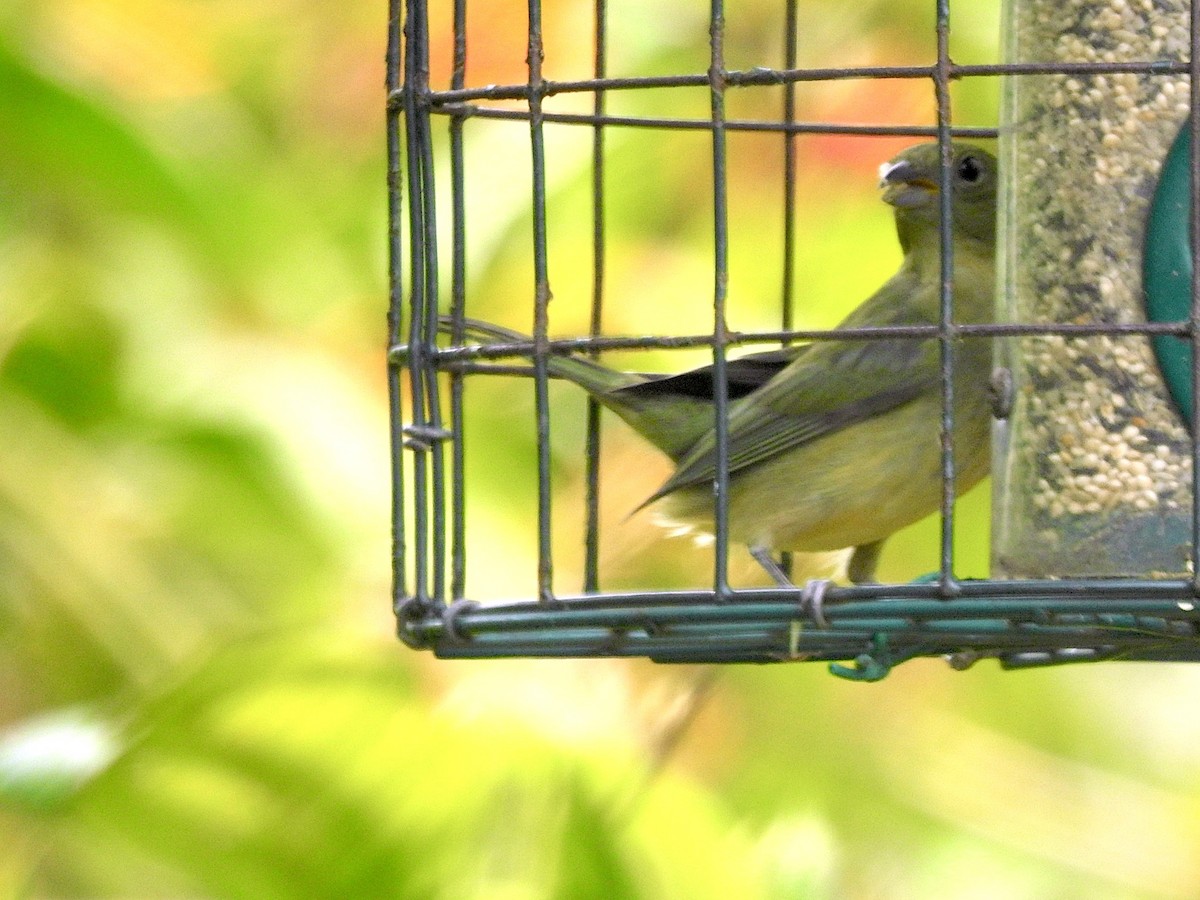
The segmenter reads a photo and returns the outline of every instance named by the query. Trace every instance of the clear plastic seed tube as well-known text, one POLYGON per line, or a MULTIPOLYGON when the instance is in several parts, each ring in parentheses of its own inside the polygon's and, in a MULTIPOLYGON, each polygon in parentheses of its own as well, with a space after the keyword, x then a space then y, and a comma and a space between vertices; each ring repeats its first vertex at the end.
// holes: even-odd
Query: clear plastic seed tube
MULTIPOLYGON (((1006 340, 998 361, 1012 370, 1012 412, 998 433, 992 566, 998 576, 1030 578, 1184 574, 1190 569, 1191 513, 1190 433, 1168 397, 1148 338, 1139 335, 1035 336, 1006 340)), ((1120 72, 1010 76, 1006 78, 1001 135, 1000 321, 1030 323, 1137 323, 1145 320, 1140 268, 1147 212, 1164 157, 1189 110, 1187 75, 1120 72)), ((1187 60, 1189 2, 1179 0, 1008 0, 1005 13, 1007 62, 1122 63, 1187 60)))

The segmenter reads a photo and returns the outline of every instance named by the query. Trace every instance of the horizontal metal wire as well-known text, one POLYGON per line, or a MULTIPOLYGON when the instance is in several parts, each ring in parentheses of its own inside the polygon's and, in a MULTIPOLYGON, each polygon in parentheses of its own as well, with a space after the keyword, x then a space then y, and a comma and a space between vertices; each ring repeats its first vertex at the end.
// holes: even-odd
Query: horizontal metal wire
MULTIPOLYGON (((1079 602, 1083 611, 1094 599, 1106 603, 1118 601, 1159 603, 1161 610, 1176 608, 1185 613, 1200 605, 1191 580, 1182 578, 1091 578, 1087 579, 1033 579, 1007 580, 973 579, 956 582, 953 588, 954 598, 1001 604, 1016 600, 1017 605, 1046 602, 1062 603, 1079 602)), ((561 607, 575 610, 614 609, 648 606, 673 608, 701 604, 716 604, 719 608, 728 609, 759 603, 785 602, 794 605, 803 592, 800 588, 775 587, 731 588, 728 602, 717 603, 717 594, 708 589, 607 592, 595 594, 563 594, 556 598, 561 607)), ((830 586, 824 595, 828 603, 889 600, 937 601, 937 605, 924 608, 930 613, 944 614, 948 608, 942 601, 945 595, 941 586, 933 582, 916 582, 908 584, 869 584, 830 586)), ((677 615, 688 616, 688 611, 677 611, 677 615)))
MULTIPOLYGON (((460 360, 487 359, 531 355, 542 350, 552 354, 568 354, 577 352, 649 349, 685 349, 714 346, 714 337, 710 334, 690 335, 636 336, 596 336, 548 339, 543 345, 529 340, 428 348, 424 351, 443 366, 460 360)), ((950 327, 951 337, 976 337, 1059 336, 1063 337, 1173 335, 1184 337, 1191 335, 1192 327, 1187 321, 1158 323, 996 323, 955 325, 950 327)), ((745 332, 729 331, 723 343, 730 346, 799 341, 844 340, 879 340, 903 338, 936 338, 947 332, 941 325, 917 326, 874 326, 837 329, 797 329, 745 332)), ((409 348, 407 344, 396 344, 389 348, 389 361, 398 366, 408 360, 409 348)))
MULTIPOLYGON (((1114 611, 1097 615, 1094 600, 1031 597, 1004 601, 953 601, 876 599, 857 603, 830 604, 822 610, 827 624, 819 627, 798 603, 741 603, 735 602, 691 603, 686 608, 670 609, 657 602, 651 606, 576 609, 567 604, 551 610, 541 603, 482 610, 460 616, 455 622, 459 633, 476 634, 534 630, 540 627, 567 628, 640 629, 652 632, 687 625, 735 626, 741 624, 785 624, 802 619, 822 632, 854 631, 859 632, 897 631, 927 626, 944 630, 992 631, 1024 624, 1045 625, 1063 615, 1094 620, 1095 624, 1135 628, 1147 617, 1197 621, 1197 612, 1182 610, 1176 601, 1105 601, 1114 611)), ((442 618, 431 618, 424 623, 431 637, 447 633, 442 618)), ((1073 625, 1092 624, 1081 620, 1073 625)))
POLYGON ((981 659, 996 658, 1005 670, 1104 660, 1187 662, 1200 661, 1200 653, 1195 646, 1166 641, 1163 637, 1147 636, 1132 647, 1105 643, 1101 634, 1093 637, 1094 644, 1046 648, 1044 635, 1026 645, 999 644, 980 652, 963 652, 955 642, 933 640, 912 644, 905 650, 878 656, 862 635, 835 647, 802 639, 794 646, 782 647, 778 636, 770 632, 748 633, 740 632, 706 645, 694 639, 689 645, 650 639, 630 639, 600 644, 565 633, 548 634, 544 641, 522 641, 486 639, 459 644, 438 645, 433 652, 442 659, 646 657, 657 663, 706 664, 796 662, 829 662, 832 673, 859 680, 879 681, 897 664, 918 657, 945 657, 955 669, 963 669, 981 659), (837 664, 844 661, 854 661, 856 668, 850 671, 837 664))
MULTIPOLYGON (((725 127, 729 131, 763 133, 880 136, 934 137, 938 133, 936 127, 916 125, 883 125, 813 122, 784 123, 772 121, 729 119, 725 127)), ((712 131, 711 119, 603 115, 580 113, 560 113, 544 112, 541 119, 546 122, 595 126, 610 126, 712 131)), ((500 120, 528 121, 532 113, 521 109, 486 107, 471 104, 458 103, 435 107, 431 112, 466 118, 480 118, 500 120)), ((996 139, 997 128, 981 126, 956 126, 952 132, 956 138, 996 139)))
MULTIPOLYGON (((424 100, 433 106, 474 101, 529 100, 535 93, 544 98, 562 94, 662 88, 710 88, 713 76, 706 72, 659 76, 615 77, 559 81, 542 79, 536 86, 526 83, 423 92, 424 100)), ((730 70, 717 75, 727 88, 780 85, 794 83, 865 79, 933 79, 938 70, 938 65, 871 66, 781 69, 762 67, 742 71, 730 70)), ((1182 74, 1189 72, 1188 63, 1171 60, 1151 61, 1140 60, 1119 62, 1085 62, 965 64, 950 64, 946 69, 950 79, 1020 75, 1091 75, 1128 73, 1161 75, 1182 74)), ((398 105, 401 90, 389 93, 389 103, 398 105)))

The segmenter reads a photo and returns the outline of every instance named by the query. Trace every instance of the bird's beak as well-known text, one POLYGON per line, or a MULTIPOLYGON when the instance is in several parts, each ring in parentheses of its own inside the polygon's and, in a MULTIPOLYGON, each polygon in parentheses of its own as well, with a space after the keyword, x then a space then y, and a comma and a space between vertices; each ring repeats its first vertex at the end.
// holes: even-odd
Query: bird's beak
POLYGON ((911 208, 927 204, 940 190, 938 182, 929 178, 928 175, 907 161, 889 161, 880 166, 880 187, 884 191, 882 200, 898 208, 911 208))

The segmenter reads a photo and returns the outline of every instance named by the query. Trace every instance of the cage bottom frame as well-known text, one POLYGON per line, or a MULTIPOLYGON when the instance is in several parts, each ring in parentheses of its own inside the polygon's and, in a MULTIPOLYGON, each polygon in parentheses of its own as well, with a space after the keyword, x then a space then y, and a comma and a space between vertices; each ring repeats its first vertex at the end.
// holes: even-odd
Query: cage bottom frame
POLYGON ((431 650, 440 658, 540 657, 545 658, 645 657, 660 663, 728 663, 827 662, 833 674, 854 680, 880 681, 897 665, 913 658, 940 657, 960 671, 983 659, 997 659, 1004 670, 1106 660, 1200 662, 1200 616, 1193 582, 1182 580, 1097 579, 1085 581, 964 581, 952 585, 957 596, 945 597, 945 587, 936 583, 831 587, 824 594, 800 588, 738 590, 721 599, 712 591, 601 594, 486 605, 463 599, 448 604, 409 596, 397 604, 398 635, 408 646, 431 650))

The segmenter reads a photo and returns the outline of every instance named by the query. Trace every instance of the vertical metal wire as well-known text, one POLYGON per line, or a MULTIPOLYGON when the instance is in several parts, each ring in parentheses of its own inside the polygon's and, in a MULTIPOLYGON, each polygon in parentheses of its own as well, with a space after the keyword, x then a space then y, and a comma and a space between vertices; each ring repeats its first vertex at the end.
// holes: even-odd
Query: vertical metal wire
POLYGON ((1191 141, 1190 154, 1190 201, 1189 218, 1192 267, 1192 303, 1189 324, 1192 355, 1191 381, 1192 385, 1192 546, 1191 553, 1193 594, 1200 598, 1200 491, 1198 487, 1200 476, 1200 350, 1200 12, 1197 8, 1197 0, 1192 0, 1189 11, 1190 47, 1189 65, 1190 69, 1189 93, 1191 141))
MULTIPOLYGON (((389 233, 388 238, 389 262, 389 345, 398 345, 401 339, 404 301, 402 287, 403 268, 401 238, 402 197, 401 150, 398 109, 389 104, 386 113, 387 172, 389 233)), ((387 371, 391 451, 393 607, 397 610, 408 593, 406 559, 405 505, 402 420, 404 412, 401 391, 399 366, 389 363, 387 371)), ((401 0, 389 0, 389 27, 386 57, 386 87, 389 96, 394 96, 400 87, 402 58, 401 47, 401 0)))
POLYGON ((939 175, 940 223, 940 322, 939 333, 942 399, 941 434, 943 487, 941 504, 940 585, 944 597, 951 597, 958 591, 953 569, 953 536, 956 490, 956 477, 953 434, 954 420, 954 371, 953 280, 952 161, 950 93, 951 63, 949 55, 950 0, 937 0, 936 19, 937 62, 933 73, 937 112, 937 136, 941 159, 939 175))
MULTIPOLYGON (((584 592, 599 591, 599 520, 601 429, 601 405, 590 395, 587 400, 585 530, 584 592)), ((598 122, 593 126, 592 167, 593 280, 591 305, 590 336, 599 336, 602 331, 606 259, 605 228, 605 190, 604 125, 598 122)), ((594 19, 594 77, 599 79, 607 76, 607 0, 595 0, 594 19)), ((597 90, 593 96, 593 114, 598 117, 605 115, 606 95, 604 91, 597 90)), ((599 352, 590 350, 591 358, 599 358, 599 352)))
MULTIPOLYGON (((429 41, 427 10, 424 0, 420 0, 420 43, 409 54, 415 61, 420 74, 421 98, 417 150, 420 156, 422 239, 424 246, 424 306, 419 308, 425 317, 418 341, 424 349, 433 345, 438 329, 439 270, 438 266, 436 190, 431 128, 426 99, 429 88, 429 41)), ((443 603, 446 595, 446 508, 445 487, 446 477, 445 450, 441 436, 443 428, 439 381, 432 366, 427 366, 419 387, 423 388, 426 401, 425 416, 414 421, 427 429, 417 440, 418 455, 428 454, 430 482, 431 556, 427 565, 432 574, 431 598, 437 603, 443 603)))
POLYGON ((528 76, 532 164, 533 244, 535 279, 534 339, 535 347, 534 361, 538 486, 538 563, 537 578, 539 599, 546 602, 553 600, 552 546, 551 542, 550 427, 548 388, 548 306, 550 295, 547 259, 545 174, 545 158, 542 102, 545 88, 542 73, 543 54, 541 0, 528 0, 528 76))
MULTIPOLYGON (((426 400, 424 385, 429 370, 423 333, 427 283, 425 278, 427 246, 425 240, 423 184, 422 171, 430 162, 421 152, 421 132, 428 127, 428 110, 422 99, 428 90, 427 70, 422 68, 419 54, 413 52, 426 39, 424 0, 409 0, 405 26, 406 50, 404 57, 404 89, 402 95, 405 115, 409 197, 410 249, 410 299, 411 319, 409 325, 409 390, 413 425, 424 425, 426 400)), ((428 475, 427 457, 417 446, 413 455, 413 515, 414 573, 413 596, 421 602, 428 601, 429 530, 427 481, 428 475)))
MULTIPOLYGON (((795 122, 795 103, 796 83, 790 80, 784 83, 783 120, 786 127, 783 134, 783 257, 781 311, 781 329, 789 332, 794 326, 795 244, 795 180, 796 174, 795 151, 797 134, 790 128, 795 122)), ((788 71, 796 68, 798 35, 797 0, 787 0, 785 7, 785 33, 784 66, 788 71)))
POLYGON ((715 452, 716 475, 714 482, 714 590, 719 600, 729 593, 728 572, 729 538, 728 532, 729 490, 728 378, 726 368, 727 333, 726 304, 728 277, 727 166, 725 121, 724 11, 723 0, 711 0, 710 21, 710 45, 711 51, 709 72, 713 167, 714 257, 713 391, 716 441, 715 452))
MULTIPOLYGON (((451 504, 451 571, 450 590, 451 598, 456 600, 465 597, 466 570, 465 443, 463 407, 465 380, 461 372, 452 372, 449 377, 450 389, 451 429, 453 434, 451 470, 452 487, 451 504)), ((449 126, 452 205, 452 256, 451 315, 453 322, 452 339, 457 345, 463 341, 462 319, 465 314, 466 274, 466 214, 464 149, 463 140, 464 116, 456 114, 451 117, 449 126)), ((453 11, 454 44, 451 89, 460 89, 464 86, 467 53, 466 24, 467 0, 455 0, 453 11)))
MULTIPOLYGON (((794 328, 795 278, 795 189, 796 168, 795 151, 797 134, 789 127, 795 123, 795 104, 796 82, 788 81, 784 83, 783 120, 787 127, 783 134, 783 253, 781 307, 781 330, 790 331, 794 328)), ((784 69, 791 70, 796 69, 798 42, 798 17, 797 0, 787 0, 785 6, 784 41, 784 69)), ((790 579, 793 567, 793 554, 786 551, 781 554, 781 569, 790 579)), ((784 340, 785 346, 792 341, 784 340)))

